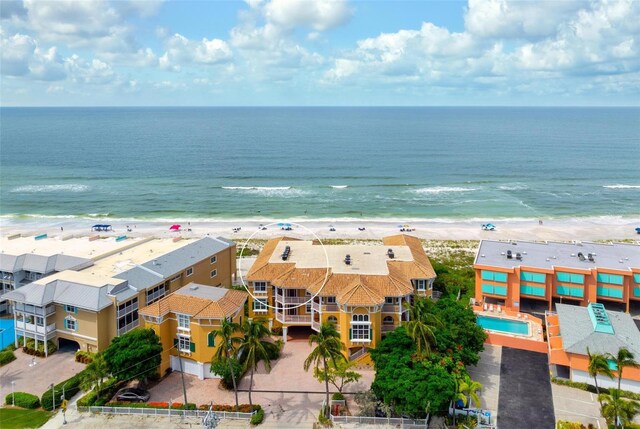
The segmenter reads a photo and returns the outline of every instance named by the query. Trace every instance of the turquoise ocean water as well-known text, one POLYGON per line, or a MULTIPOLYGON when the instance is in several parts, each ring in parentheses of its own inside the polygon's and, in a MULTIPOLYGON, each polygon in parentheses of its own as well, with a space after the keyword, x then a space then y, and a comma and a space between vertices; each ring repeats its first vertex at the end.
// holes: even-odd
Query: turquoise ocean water
POLYGON ((395 218, 399 219, 554 218, 608 216, 637 217, 640 213, 640 108, 456 108, 0 108, 0 215, 5 218, 78 217, 160 220, 168 219, 315 218, 395 218))

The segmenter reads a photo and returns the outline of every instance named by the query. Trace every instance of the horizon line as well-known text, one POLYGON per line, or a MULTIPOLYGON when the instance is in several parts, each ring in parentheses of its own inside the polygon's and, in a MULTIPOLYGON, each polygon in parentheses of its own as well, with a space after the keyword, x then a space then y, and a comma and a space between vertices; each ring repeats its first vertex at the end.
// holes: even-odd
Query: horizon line
POLYGON ((507 104, 491 105, 423 105, 342 105, 277 105, 272 105, 12 105, 6 106, 0 105, 0 108, 640 108, 640 104, 636 105, 511 105, 507 104))

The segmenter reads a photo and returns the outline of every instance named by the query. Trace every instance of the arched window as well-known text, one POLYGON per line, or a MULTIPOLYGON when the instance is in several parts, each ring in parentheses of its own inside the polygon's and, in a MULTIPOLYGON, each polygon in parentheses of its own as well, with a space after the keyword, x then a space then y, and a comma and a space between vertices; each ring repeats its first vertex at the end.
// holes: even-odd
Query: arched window
POLYGON ((327 319, 329 323, 337 324, 338 320, 337 317, 333 316, 329 316, 328 319, 327 319))
POLYGON ((385 316, 383 320, 383 324, 393 324, 394 322, 392 317, 390 316, 385 316))
POLYGON ((355 322, 369 322, 369 315, 367 314, 353 314, 352 317, 352 321, 355 322))
POLYGON ((208 335, 208 347, 215 347, 215 336, 216 338, 215 332, 210 332, 208 335))

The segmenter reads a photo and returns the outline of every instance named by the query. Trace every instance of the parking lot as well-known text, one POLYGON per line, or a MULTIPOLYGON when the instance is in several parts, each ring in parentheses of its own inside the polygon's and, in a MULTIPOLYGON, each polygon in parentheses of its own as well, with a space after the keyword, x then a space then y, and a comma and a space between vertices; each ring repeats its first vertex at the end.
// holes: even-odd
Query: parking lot
POLYGON ((563 420, 580 422, 586 425, 592 424, 600 428, 607 428, 605 420, 600 416, 599 407, 596 394, 565 386, 552 384, 553 400, 555 410, 556 420, 563 420))
POLYGON ((476 367, 471 366, 467 368, 471 378, 476 381, 482 384, 483 387, 480 393, 482 408, 491 411, 493 418, 497 415, 498 409, 498 402, 500 383, 500 368, 502 351, 502 347, 488 344, 485 344, 485 349, 480 355, 480 359, 476 367))

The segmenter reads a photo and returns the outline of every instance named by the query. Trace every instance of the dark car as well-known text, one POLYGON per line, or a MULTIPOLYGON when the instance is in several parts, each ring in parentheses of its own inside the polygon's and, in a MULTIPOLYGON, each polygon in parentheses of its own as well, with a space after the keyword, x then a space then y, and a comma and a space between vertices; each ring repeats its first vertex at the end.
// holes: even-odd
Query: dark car
POLYGON ((130 388, 124 388, 119 390, 116 394, 116 400, 119 401, 144 402, 149 401, 150 395, 148 391, 142 389, 130 388))

